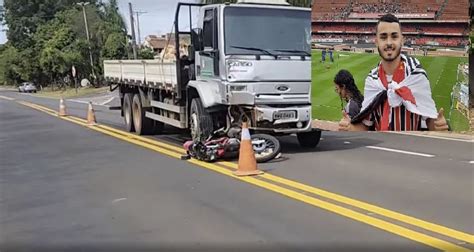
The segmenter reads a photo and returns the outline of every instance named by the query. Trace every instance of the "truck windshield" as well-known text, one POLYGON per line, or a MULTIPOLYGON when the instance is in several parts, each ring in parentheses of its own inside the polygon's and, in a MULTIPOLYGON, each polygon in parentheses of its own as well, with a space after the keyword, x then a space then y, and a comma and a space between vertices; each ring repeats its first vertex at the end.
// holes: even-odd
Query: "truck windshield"
POLYGON ((243 55, 256 54, 267 54, 290 55, 310 55, 311 37, 310 11, 301 10, 279 9, 248 7, 227 7, 224 12, 225 40, 225 54, 239 54, 243 55))

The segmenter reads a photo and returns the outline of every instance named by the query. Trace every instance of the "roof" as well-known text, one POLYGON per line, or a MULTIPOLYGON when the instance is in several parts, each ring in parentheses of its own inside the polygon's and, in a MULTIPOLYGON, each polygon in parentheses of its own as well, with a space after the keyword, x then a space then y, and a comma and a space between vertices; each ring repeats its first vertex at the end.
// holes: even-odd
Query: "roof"
POLYGON ((169 41, 168 38, 170 36, 163 36, 151 35, 147 35, 145 39, 145 44, 150 47, 154 49, 161 49, 165 48, 168 43, 170 44, 174 44, 174 39, 172 36, 169 41))

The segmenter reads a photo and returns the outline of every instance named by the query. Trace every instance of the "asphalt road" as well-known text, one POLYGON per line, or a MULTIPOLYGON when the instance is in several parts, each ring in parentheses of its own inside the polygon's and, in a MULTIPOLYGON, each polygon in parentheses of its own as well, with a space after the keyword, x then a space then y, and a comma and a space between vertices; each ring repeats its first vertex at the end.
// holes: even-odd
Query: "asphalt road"
MULTIPOLYGON (((212 165, 183 161, 156 147, 143 144, 143 140, 109 134, 110 130, 83 127, 77 120, 62 120, 21 101, 26 101, 57 111, 59 101, 0 90, 0 251, 94 251, 98 250, 151 251, 159 249, 205 251, 231 249, 238 251, 248 250, 309 251, 427 251, 472 249, 474 226, 474 172, 473 141, 390 134, 324 132, 320 145, 314 150, 301 150, 293 136, 280 138, 283 149, 282 158, 258 166, 267 173, 257 178, 239 180, 232 176, 225 164, 212 165)), ((124 129, 120 111, 110 111, 106 106, 94 106, 98 123, 120 130, 124 129)), ((146 137, 151 141, 179 146, 187 137, 185 132, 169 129, 166 135, 146 137)), ((69 114, 84 119, 86 115, 87 98, 66 102, 69 114)), ((98 104, 105 103, 96 98, 98 104)))

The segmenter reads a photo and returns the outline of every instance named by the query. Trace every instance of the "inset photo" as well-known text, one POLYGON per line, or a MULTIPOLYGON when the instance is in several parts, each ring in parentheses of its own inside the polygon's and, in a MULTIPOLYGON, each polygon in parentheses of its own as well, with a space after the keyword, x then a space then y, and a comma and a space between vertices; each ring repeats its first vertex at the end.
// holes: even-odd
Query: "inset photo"
POLYGON ((451 1, 425 0, 397 0, 393 1, 379 0, 338 0, 330 3, 322 0, 314 0, 312 7, 312 111, 316 126, 324 130, 354 131, 466 131, 470 129, 469 116, 469 83, 468 65, 470 24, 469 0, 451 1))

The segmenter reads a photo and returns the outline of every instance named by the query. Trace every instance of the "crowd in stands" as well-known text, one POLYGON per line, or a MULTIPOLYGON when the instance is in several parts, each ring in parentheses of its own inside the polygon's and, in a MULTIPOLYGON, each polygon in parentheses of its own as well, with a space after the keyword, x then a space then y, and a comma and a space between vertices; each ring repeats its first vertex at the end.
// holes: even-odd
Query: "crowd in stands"
MULTIPOLYGON (((430 34, 457 34, 468 35, 468 24, 456 23, 402 23, 402 31, 405 33, 430 34)), ((319 23, 314 23, 312 27, 313 32, 346 32, 350 33, 354 32, 363 33, 375 33, 375 24, 353 23, 339 23, 321 22, 319 23)))
POLYGON ((403 5, 399 2, 391 1, 384 2, 386 1, 379 1, 375 3, 358 3, 357 1, 352 4, 352 12, 363 13, 402 13, 413 12, 413 9, 410 8, 410 6, 403 5))
POLYGON ((417 14, 430 13, 434 14, 436 19, 444 20, 461 19, 465 20, 469 19, 469 15, 468 11, 469 1, 465 0, 448 1, 446 5, 442 5, 444 1, 434 0, 314 0, 313 7, 312 20, 340 20, 347 19, 351 13, 395 13, 393 14, 404 13, 417 14))
POLYGON ((374 36, 372 35, 367 35, 343 34, 339 34, 341 35, 333 34, 318 34, 311 37, 314 39, 339 39, 351 41, 361 41, 366 40, 373 41, 374 36))
POLYGON ((313 30, 314 32, 321 31, 331 31, 350 32, 373 32, 374 30, 375 24, 371 24, 349 23, 343 24, 339 23, 315 23, 317 24, 313 24, 313 30))
POLYGON ((448 47, 463 47, 469 44, 469 43, 468 39, 461 37, 446 37, 414 36, 405 36, 406 38, 406 44, 409 45, 436 45, 448 47))
MULTIPOLYGON (((469 44, 468 38, 463 37, 458 37, 452 36, 448 37, 440 36, 424 36, 416 35, 418 36, 410 35, 406 35, 405 37, 406 43, 404 44, 408 46, 419 45, 433 45, 449 47, 463 47, 469 44)), ((325 39, 340 39, 346 42, 358 41, 358 43, 374 43, 375 35, 353 34, 317 34, 312 36, 312 40, 325 39)))
POLYGON ((408 22, 407 15, 402 20, 402 31, 409 40, 407 44, 427 44, 445 46, 463 46, 468 44, 469 25, 466 6, 469 6, 468 0, 445 1, 443 0, 313 0, 312 22, 312 32, 316 38, 337 38, 346 41, 353 41, 357 40, 361 43, 373 41, 375 33, 375 22, 351 22, 352 18, 356 17, 356 13, 367 15, 374 13, 379 14, 383 13, 420 14, 426 13, 431 15, 424 15, 432 21, 424 21, 408 22), (458 20, 455 22, 434 21, 437 20, 458 20))

